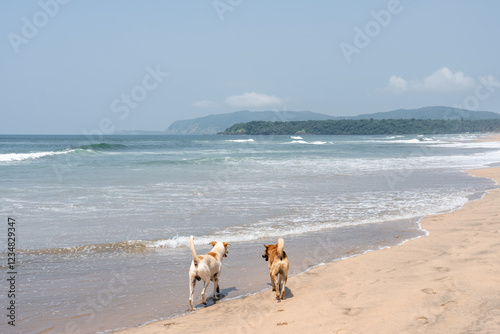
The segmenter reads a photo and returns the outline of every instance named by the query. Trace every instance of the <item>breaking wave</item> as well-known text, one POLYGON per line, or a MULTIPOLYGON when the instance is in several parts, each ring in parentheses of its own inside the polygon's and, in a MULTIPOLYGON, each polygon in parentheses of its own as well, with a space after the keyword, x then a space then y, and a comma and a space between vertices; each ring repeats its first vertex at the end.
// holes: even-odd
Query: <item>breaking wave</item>
POLYGON ((0 154, 0 162, 6 162, 21 161, 33 159, 36 159, 44 157, 56 155, 67 154, 75 151, 75 149, 68 149, 70 150, 58 151, 39 152, 25 153, 14 153, 0 154))
POLYGON ((238 139, 234 140, 226 140, 226 142, 235 142, 239 143, 248 142, 254 142, 254 139, 238 139))

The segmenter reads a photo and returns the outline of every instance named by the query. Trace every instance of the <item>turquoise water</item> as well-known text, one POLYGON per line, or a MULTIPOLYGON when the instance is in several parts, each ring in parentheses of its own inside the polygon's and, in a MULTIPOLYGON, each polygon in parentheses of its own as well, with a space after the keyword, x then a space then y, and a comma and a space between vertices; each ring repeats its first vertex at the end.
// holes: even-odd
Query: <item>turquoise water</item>
MULTIPOLYGON (((189 236, 194 235, 198 253, 209 251, 208 241, 219 240, 231 243, 229 257, 225 259, 221 287, 226 300, 267 288, 266 264, 261 261, 262 243, 275 243, 278 237, 285 238, 285 247, 292 260, 291 273, 299 273, 323 262, 399 243, 425 234, 417 224, 424 215, 453 210, 495 186, 491 180, 471 177, 464 170, 484 167, 500 161, 500 145, 496 143, 475 143, 475 135, 447 135, 443 136, 274 136, 250 137, 206 136, 105 136, 100 138, 80 136, 0 136, 1 216, 16 218, 18 235, 19 289, 19 333, 49 332, 61 333, 69 323, 86 333, 140 325, 151 320, 175 316, 186 311, 188 294, 187 273, 190 263, 189 236), (253 273, 241 275, 241 270, 253 273)), ((2 238, 2 264, 6 264, 6 238, 2 238)))

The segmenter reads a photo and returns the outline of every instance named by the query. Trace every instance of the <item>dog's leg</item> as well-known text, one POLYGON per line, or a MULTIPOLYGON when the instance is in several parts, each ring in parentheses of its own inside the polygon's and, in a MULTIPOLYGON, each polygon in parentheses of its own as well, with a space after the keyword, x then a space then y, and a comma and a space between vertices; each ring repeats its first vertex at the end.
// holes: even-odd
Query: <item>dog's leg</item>
POLYGON ((285 286, 286 286, 287 279, 287 275, 285 275, 281 274, 280 277, 281 282, 282 280, 281 285, 281 290, 282 288, 281 295, 281 299, 284 299, 285 286))
POLYGON ((190 310, 192 310, 194 309, 193 304, 193 297, 196 283, 196 279, 195 277, 191 278, 190 276, 190 295, 189 300, 190 306, 190 310))
POLYGON ((277 298, 279 301, 281 297, 281 293, 282 283, 283 275, 280 273, 278 273, 277 276, 277 288, 276 292, 277 294, 277 298))
POLYGON ((216 294, 220 291, 219 288, 219 281, 218 277, 215 277, 214 280, 214 288, 213 299, 214 301, 218 299, 218 295, 216 294))
POLYGON ((207 305, 205 293, 206 292, 206 288, 207 288, 210 282, 210 280, 209 279, 205 280, 204 278, 203 282, 204 280, 204 287, 201 294, 202 294, 202 301, 204 305, 207 305))
POLYGON ((277 275, 273 273, 271 276, 271 278, 273 282, 273 287, 274 287, 273 291, 276 291, 276 297, 279 301, 279 286, 278 277, 277 275))
POLYGON ((273 275, 271 271, 270 273, 270 278, 272 286, 272 291, 275 291, 276 290, 275 281, 273 277, 273 275))

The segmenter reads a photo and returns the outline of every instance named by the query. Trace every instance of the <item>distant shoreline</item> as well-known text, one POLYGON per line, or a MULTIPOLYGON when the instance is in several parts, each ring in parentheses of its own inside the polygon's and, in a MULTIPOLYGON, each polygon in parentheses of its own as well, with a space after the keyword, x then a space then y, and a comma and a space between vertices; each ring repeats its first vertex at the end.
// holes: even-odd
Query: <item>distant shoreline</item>
POLYGON ((218 133, 218 135, 420 135, 454 134, 473 133, 485 133, 500 132, 500 119, 484 120, 435 120, 413 119, 365 119, 361 120, 330 120, 273 122, 269 121, 254 121, 235 124, 223 131, 218 133))

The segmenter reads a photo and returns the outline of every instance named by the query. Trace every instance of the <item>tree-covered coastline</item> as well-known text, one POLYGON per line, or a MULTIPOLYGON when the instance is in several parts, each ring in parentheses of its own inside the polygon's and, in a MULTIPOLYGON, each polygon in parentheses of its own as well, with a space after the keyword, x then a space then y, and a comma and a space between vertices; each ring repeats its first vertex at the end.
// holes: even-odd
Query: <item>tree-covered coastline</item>
POLYGON ((361 119, 359 120, 322 120, 277 122, 265 121, 254 121, 236 124, 217 134, 224 135, 334 135, 393 135, 416 134, 441 134, 464 133, 481 133, 500 132, 500 119, 478 120, 461 120, 463 119, 449 120, 411 119, 361 119))

